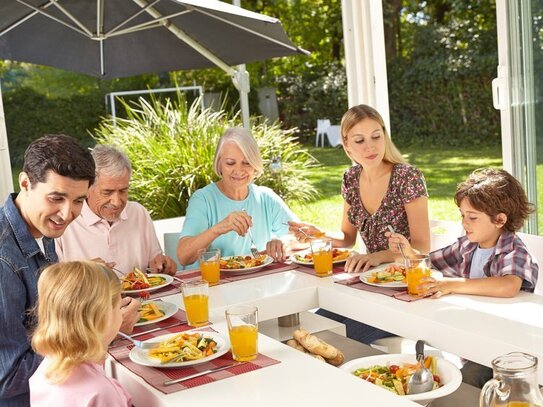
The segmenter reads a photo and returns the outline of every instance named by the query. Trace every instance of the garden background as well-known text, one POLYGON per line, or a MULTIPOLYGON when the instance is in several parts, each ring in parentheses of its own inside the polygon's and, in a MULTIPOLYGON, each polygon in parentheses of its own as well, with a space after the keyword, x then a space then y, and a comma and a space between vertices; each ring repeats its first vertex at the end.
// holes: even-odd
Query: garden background
MULTIPOLYGON (((133 161, 135 170, 131 196, 148 207, 155 218, 183 215, 187 197, 195 190, 214 179, 209 161, 217 138, 225 127, 237 123, 237 94, 229 78, 219 69, 161 73, 107 81, 45 67, 2 61, 0 65, 7 128, 14 178, 20 170, 24 150, 31 140, 48 133, 64 133, 76 137, 91 147, 96 139, 123 145, 133 161), (103 96, 114 91, 202 84, 205 91, 221 94, 221 111, 198 111, 197 105, 191 105, 192 96, 174 95, 171 101, 158 97, 153 100, 127 101, 122 119, 114 129, 107 115, 103 96)), ((407 159, 425 173, 430 195, 430 218, 456 220, 459 216, 452 199, 456 185, 476 167, 501 166, 501 156, 499 112, 492 108, 491 83, 497 64, 495 1, 466 2, 453 0, 383 0, 392 138, 407 159)), ((279 122, 269 126, 259 116, 253 119, 255 134, 262 144, 264 158, 269 162, 279 157, 282 165, 278 173, 267 172, 258 182, 276 189, 302 218, 330 229, 338 228, 343 203, 339 194, 342 173, 351 164, 341 149, 313 148, 317 119, 327 118, 337 124, 348 106, 342 32, 340 0, 242 0, 242 7, 279 18, 293 42, 311 52, 310 56, 296 56, 249 64, 247 68, 251 75, 250 112, 258 114, 258 88, 274 88, 278 99, 279 122)))

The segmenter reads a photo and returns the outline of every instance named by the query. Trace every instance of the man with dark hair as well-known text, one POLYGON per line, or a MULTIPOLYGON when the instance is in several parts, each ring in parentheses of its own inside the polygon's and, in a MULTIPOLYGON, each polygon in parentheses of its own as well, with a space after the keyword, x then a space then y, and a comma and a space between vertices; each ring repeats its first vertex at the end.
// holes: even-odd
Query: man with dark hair
POLYGON ((95 180, 95 165, 91 154, 73 139, 64 135, 47 135, 31 143, 25 152, 23 170, 19 175, 20 193, 10 194, 0 212, 0 406, 26 406, 30 404, 28 380, 43 359, 32 351, 29 340, 29 335, 33 326, 32 316, 29 312, 36 305, 37 283, 40 268, 58 261, 53 239, 61 236, 68 225, 79 215, 89 187, 95 180))

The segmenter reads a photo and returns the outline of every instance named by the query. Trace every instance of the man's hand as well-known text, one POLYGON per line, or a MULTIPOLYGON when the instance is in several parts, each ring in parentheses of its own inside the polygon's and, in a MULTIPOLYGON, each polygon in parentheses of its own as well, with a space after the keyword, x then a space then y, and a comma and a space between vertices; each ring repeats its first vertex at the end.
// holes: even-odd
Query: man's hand
POLYGON ((285 261, 287 256, 285 243, 278 239, 273 239, 266 243, 266 254, 273 258, 274 261, 278 262, 285 261))
POLYGON ((120 331, 126 334, 131 334, 135 325, 139 319, 139 314, 138 310, 141 304, 138 300, 131 297, 122 298, 121 303, 122 323, 120 329, 120 331))
POLYGON ((150 261, 149 265, 149 269, 154 273, 161 273, 170 275, 174 275, 177 271, 177 265, 174 260, 167 256, 162 254, 159 254, 150 261))

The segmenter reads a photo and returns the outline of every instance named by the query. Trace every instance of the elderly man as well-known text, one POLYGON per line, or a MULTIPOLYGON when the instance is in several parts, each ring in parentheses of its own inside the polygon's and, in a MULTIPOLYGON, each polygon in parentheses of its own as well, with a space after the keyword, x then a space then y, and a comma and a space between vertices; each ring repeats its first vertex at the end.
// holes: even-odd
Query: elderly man
POLYGON ((136 202, 128 201, 128 193, 132 170, 130 161, 124 153, 111 146, 97 145, 91 152, 96 165, 96 180, 89 190, 87 200, 83 204, 81 214, 67 229, 64 235, 57 240, 57 254, 61 260, 100 259, 124 273, 131 271, 135 267, 142 269, 150 268, 154 272, 176 274, 176 263, 167 256, 163 255, 149 214, 143 206, 136 202))
MULTIPOLYGON (((95 177, 95 166, 91 155, 72 138, 62 135, 48 135, 32 142, 27 149, 24 156, 23 170, 19 176, 20 193, 9 195, 4 205, 0 210, 0 407, 26 406, 30 404, 28 381, 43 359, 31 349, 29 338, 34 325, 31 311, 36 303, 38 274, 40 269, 58 261, 53 238, 59 238, 71 222, 78 217, 90 187, 95 177)), ((128 299, 123 302, 123 318, 130 331, 138 317, 139 302, 128 299)))

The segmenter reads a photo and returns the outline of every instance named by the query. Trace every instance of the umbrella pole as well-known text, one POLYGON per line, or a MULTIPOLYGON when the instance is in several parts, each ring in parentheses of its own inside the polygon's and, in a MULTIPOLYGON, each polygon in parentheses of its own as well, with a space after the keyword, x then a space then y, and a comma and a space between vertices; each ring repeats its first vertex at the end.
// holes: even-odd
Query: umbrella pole
POLYGON ((235 80, 233 80, 235 87, 239 90, 240 98, 240 103, 241 115, 243 127, 249 130, 250 128, 249 107, 249 103, 248 94, 250 90, 250 86, 249 73, 246 71, 244 63, 243 65, 238 65, 235 80))
POLYGON ((5 199, 9 193, 14 192, 13 183, 9 152, 5 119, 2 97, 1 84, 0 85, 0 199, 5 199))

